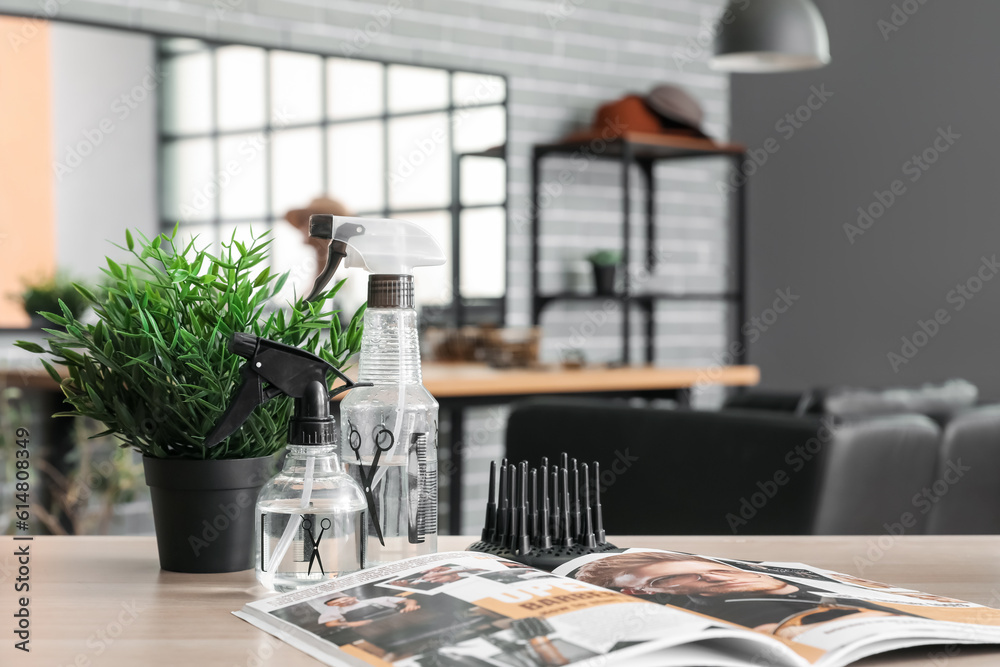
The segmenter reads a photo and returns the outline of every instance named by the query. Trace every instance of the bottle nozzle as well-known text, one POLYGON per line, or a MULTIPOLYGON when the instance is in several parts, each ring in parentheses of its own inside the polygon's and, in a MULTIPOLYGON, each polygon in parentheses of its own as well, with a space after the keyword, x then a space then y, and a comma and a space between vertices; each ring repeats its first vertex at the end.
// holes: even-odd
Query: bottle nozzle
POLYGON ((259 338, 255 335, 243 332, 238 332, 233 334, 229 342, 228 347, 229 351, 241 357, 248 359, 253 357, 257 349, 259 338))
POLYGON ((332 445, 336 443, 334 420, 330 415, 328 391, 322 382, 312 380, 306 387, 301 397, 295 399, 295 410, 289 424, 288 444, 293 445, 332 445))
POLYGON ((312 214, 309 219, 309 236, 322 239, 332 239, 334 228, 334 216, 329 214, 312 214))

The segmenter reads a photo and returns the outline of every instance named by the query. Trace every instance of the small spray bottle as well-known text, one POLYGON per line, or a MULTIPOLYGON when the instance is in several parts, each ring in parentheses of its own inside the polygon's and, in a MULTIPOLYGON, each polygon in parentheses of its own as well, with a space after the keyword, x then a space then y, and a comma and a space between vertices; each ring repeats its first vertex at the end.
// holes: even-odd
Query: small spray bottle
POLYGON ((330 412, 330 398, 357 385, 324 360, 303 350, 245 333, 234 333, 229 345, 229 350, 248 360, 240 370, 243 381, 229 407, 204 443, 213 448, 238 429, 258 405, 280 395, 294 397, 294 413, 289 425, 287 454, 283 469, 262 488, 257 499, 256 576, 261 585, 270 590, 286 592, 365 568, 365 531, 367 504, 363 490, 344 470, 338 455, 336 426, 330 412), (326 383, 330 372, 346 382, 330 392, 326 383))
POLYGON ((341 402, 341 439, 349 472, 363 487, 368 504, 368 539, 366 567, 437 551, 437 457, 438 403, 422 384, 416 313, 413 298, 413 267, 442 265, 446 259, 439 245, 428 232, 409 221, 316 215, 310 217, 310 236, 331 240, 326 266, 314 284, 313 295, 321 292, 342 261, 346 267, 360 267, 370 272, 359 368, 359 382, 371 385, 353 389, 341 402))

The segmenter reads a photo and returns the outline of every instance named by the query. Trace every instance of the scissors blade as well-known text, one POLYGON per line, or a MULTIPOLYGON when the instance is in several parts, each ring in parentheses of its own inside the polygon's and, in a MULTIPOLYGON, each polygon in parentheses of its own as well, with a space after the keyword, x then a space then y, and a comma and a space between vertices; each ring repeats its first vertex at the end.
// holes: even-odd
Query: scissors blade
POLYGON ((311 574, 311 571, 314 561, 317 561, 319 565, 320 573, 326 575, 325 571, 319 551, 318 546, 314 550, 313 557, 310 561, 308 572, 307 574, 311 574))
POLYGON ((368 500, 369 511, 371 515, 371 521, 375 528, 375 531, 381 546, 385 546, 382 530, 380 524, 379 518, 375 504, 374 497, 370 486, 366 486, 365 491, 367 502, 368 500))
POLYGON ((368 484, 366 491, 369 498, 370 510, 372 518, 380 544, 384 547, 385 543, 377 511, 375 507, 373 492, 374 481, 379 467, 379 463, 382 453, 382 448, 376 445, 372 463, 369 467, 368 484))

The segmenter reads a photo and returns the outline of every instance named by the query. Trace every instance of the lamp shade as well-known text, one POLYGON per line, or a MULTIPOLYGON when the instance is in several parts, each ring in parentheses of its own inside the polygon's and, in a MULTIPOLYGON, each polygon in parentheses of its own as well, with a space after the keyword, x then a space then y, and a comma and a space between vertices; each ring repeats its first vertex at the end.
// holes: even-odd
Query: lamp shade
POLYGON ((830 62, 829 37, 822 15, 811 0, 731 0, 719 23, 715 41, 715 54, 710 63, 713 69, 732 72, 760 73, 801 70, 822 67, 830 62))

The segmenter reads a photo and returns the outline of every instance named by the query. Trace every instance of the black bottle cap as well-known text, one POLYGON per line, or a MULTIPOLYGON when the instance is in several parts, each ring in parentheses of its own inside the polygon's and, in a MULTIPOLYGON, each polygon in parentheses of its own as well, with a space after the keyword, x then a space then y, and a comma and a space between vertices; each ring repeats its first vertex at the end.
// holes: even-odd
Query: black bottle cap
POLYGON ((332 446, 336 444, 336 436, 335 421, 330 414, 329 395, 323 384, 315 380, 308 385, 302 398, 295 399, 293 416, 289 424, 288 445, 332 446))

